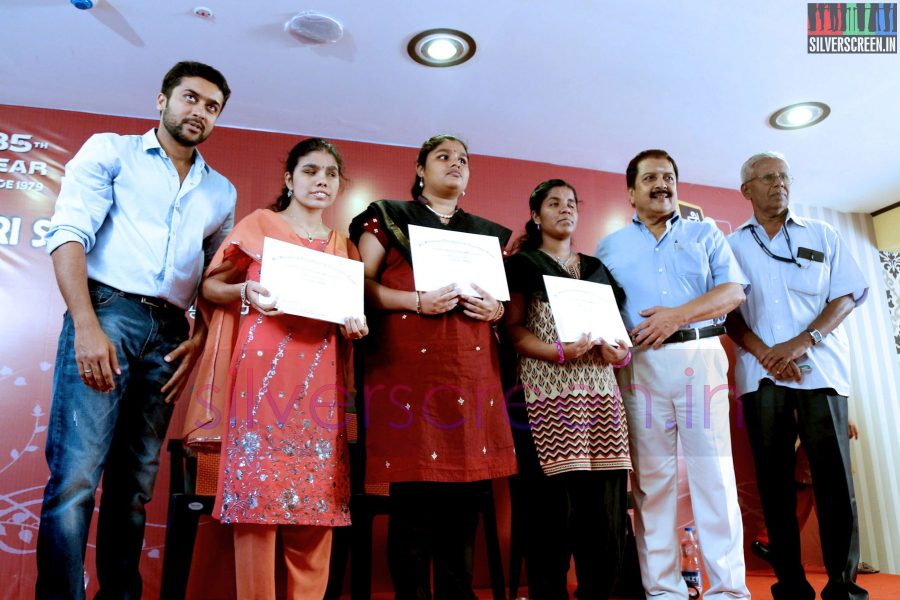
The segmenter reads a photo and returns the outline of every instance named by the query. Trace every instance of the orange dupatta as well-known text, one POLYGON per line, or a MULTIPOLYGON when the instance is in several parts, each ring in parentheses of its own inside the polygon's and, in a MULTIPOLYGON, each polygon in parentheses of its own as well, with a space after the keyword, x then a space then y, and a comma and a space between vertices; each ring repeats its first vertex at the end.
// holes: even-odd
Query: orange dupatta
MULTIPOLYGON (((229 369, 240 322, 241 301, 237 300, 227 305, 215 304, 204 299, 200 294, 197 301, 197 307, 209 325, 204 351, 197 368, 197 377, 191 392, 183 429, 184 443, 193 448, 216 452, 220 448, 229 406, 229 369)), ((226 267, 225 262, 233 264, 237 269, 234 283, 243 277, 252 262, 261 260, 264 237, 269 237, 296 244, 297 234, 278 214, 269 209, 258 209, 239 222, 218 249, 204 275, 205 278, 220 272, 226 267)), ((358 251, 345 237, 333 231, 323 251, 337 256, 359 260, 358 251)), ((343 372, 343 385, 352 391, 352 344, 342 344, 343 372)))

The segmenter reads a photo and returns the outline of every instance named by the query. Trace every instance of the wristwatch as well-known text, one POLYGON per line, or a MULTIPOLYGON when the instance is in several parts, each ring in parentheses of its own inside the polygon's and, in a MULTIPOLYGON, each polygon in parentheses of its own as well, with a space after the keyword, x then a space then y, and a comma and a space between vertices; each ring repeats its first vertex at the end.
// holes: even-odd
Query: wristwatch
POLYGON ((822 341, 823 337, 821 333, 816 329, 811 327, 805 330, 810 335, 813 341, 813 345, 816 345, 822 341))

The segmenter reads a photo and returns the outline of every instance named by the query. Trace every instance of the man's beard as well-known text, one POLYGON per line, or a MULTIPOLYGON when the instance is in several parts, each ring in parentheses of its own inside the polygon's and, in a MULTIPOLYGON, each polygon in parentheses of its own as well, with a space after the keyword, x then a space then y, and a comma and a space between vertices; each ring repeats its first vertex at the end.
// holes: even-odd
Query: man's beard
POLYGON ((204 141, 209 135, 208 129, 199 120, 185 119, 179 122, 171 115, 167 108, 163 113, 163 126, 176 142, 187 147, 193 147, 204 141), (197 124, 200 132, 194 139, 184 132, 185 124, 192 121, 197 124))

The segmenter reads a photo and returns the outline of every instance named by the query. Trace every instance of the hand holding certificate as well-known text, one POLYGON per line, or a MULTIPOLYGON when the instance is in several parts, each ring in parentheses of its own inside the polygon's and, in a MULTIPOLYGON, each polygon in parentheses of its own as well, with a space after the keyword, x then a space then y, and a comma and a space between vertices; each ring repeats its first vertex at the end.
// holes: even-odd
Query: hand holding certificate
POLYGON ((562 342, 574 342, 589 332, 593 340, 602 339, 615 346, 615 340, 624 340, 627 346, 631 346, 631 342, 619 312, 613 291, 610 285, 568 278, 543 275, 544 282, 557 330, 562 342))
POLYGON ((286 313, 340 324, 344 324, 347 317, 364 318, 363 296, 364 267, 362 262, 331 255, 267 237, 264 240, 260 282, 276 299, 277 308, 286 313))
POLYGON ((409 235, 413 265, 415 286, 417 290, 431 291, 454 283, 463 295, 479 296, 478 292, 472 288, 471 283, 479 286, 499 301, 510 300, 499 241, 497 237, 409 225, 409 235))

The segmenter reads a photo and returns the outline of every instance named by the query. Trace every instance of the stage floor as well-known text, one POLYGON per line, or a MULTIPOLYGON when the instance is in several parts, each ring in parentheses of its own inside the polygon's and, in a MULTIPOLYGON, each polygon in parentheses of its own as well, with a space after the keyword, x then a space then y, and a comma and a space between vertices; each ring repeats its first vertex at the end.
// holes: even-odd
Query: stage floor
MULTIPOLYGON (((869 592, 870 600, 895 600, 900 599, 900 575, 879 573, 875 574, 858 575, 857 583, 869 592)), ((747 581, 753 598, 762 600, 771 598, 770 587, 775 583, 775 578, 771 571, 755 571, 748 574, 747 581)), ((812 586, 820 593, 827 581, 827 577, 823 570, 814 571, 808 568, 807 574, 812 586)))
MULTIPOLYGON (((900 600, 900 575, 881 574, 859 575, 857 582, 869 592, 870 600, 900 600)), ((754 600, 763 600, 771 598, 770 587, 776 580, 770 571, 755 571, 748 573, 747 582, 754 600)), ((812 585, 820 593, 827 580, 825 573, 817 571, 809 571, 808 576, 812 585)), ((492 596, 490 590, 481 589, 477 591, 478 600, 491 600, 492 596)), ((393 598, 393 593, 374 593, 371 600, 389 600, 393 598)), ((527 590, 523 587, 518 591, 521 597, 527 590)), ((343 596, 341 600, 349 600, 349 596, 343 596)))

